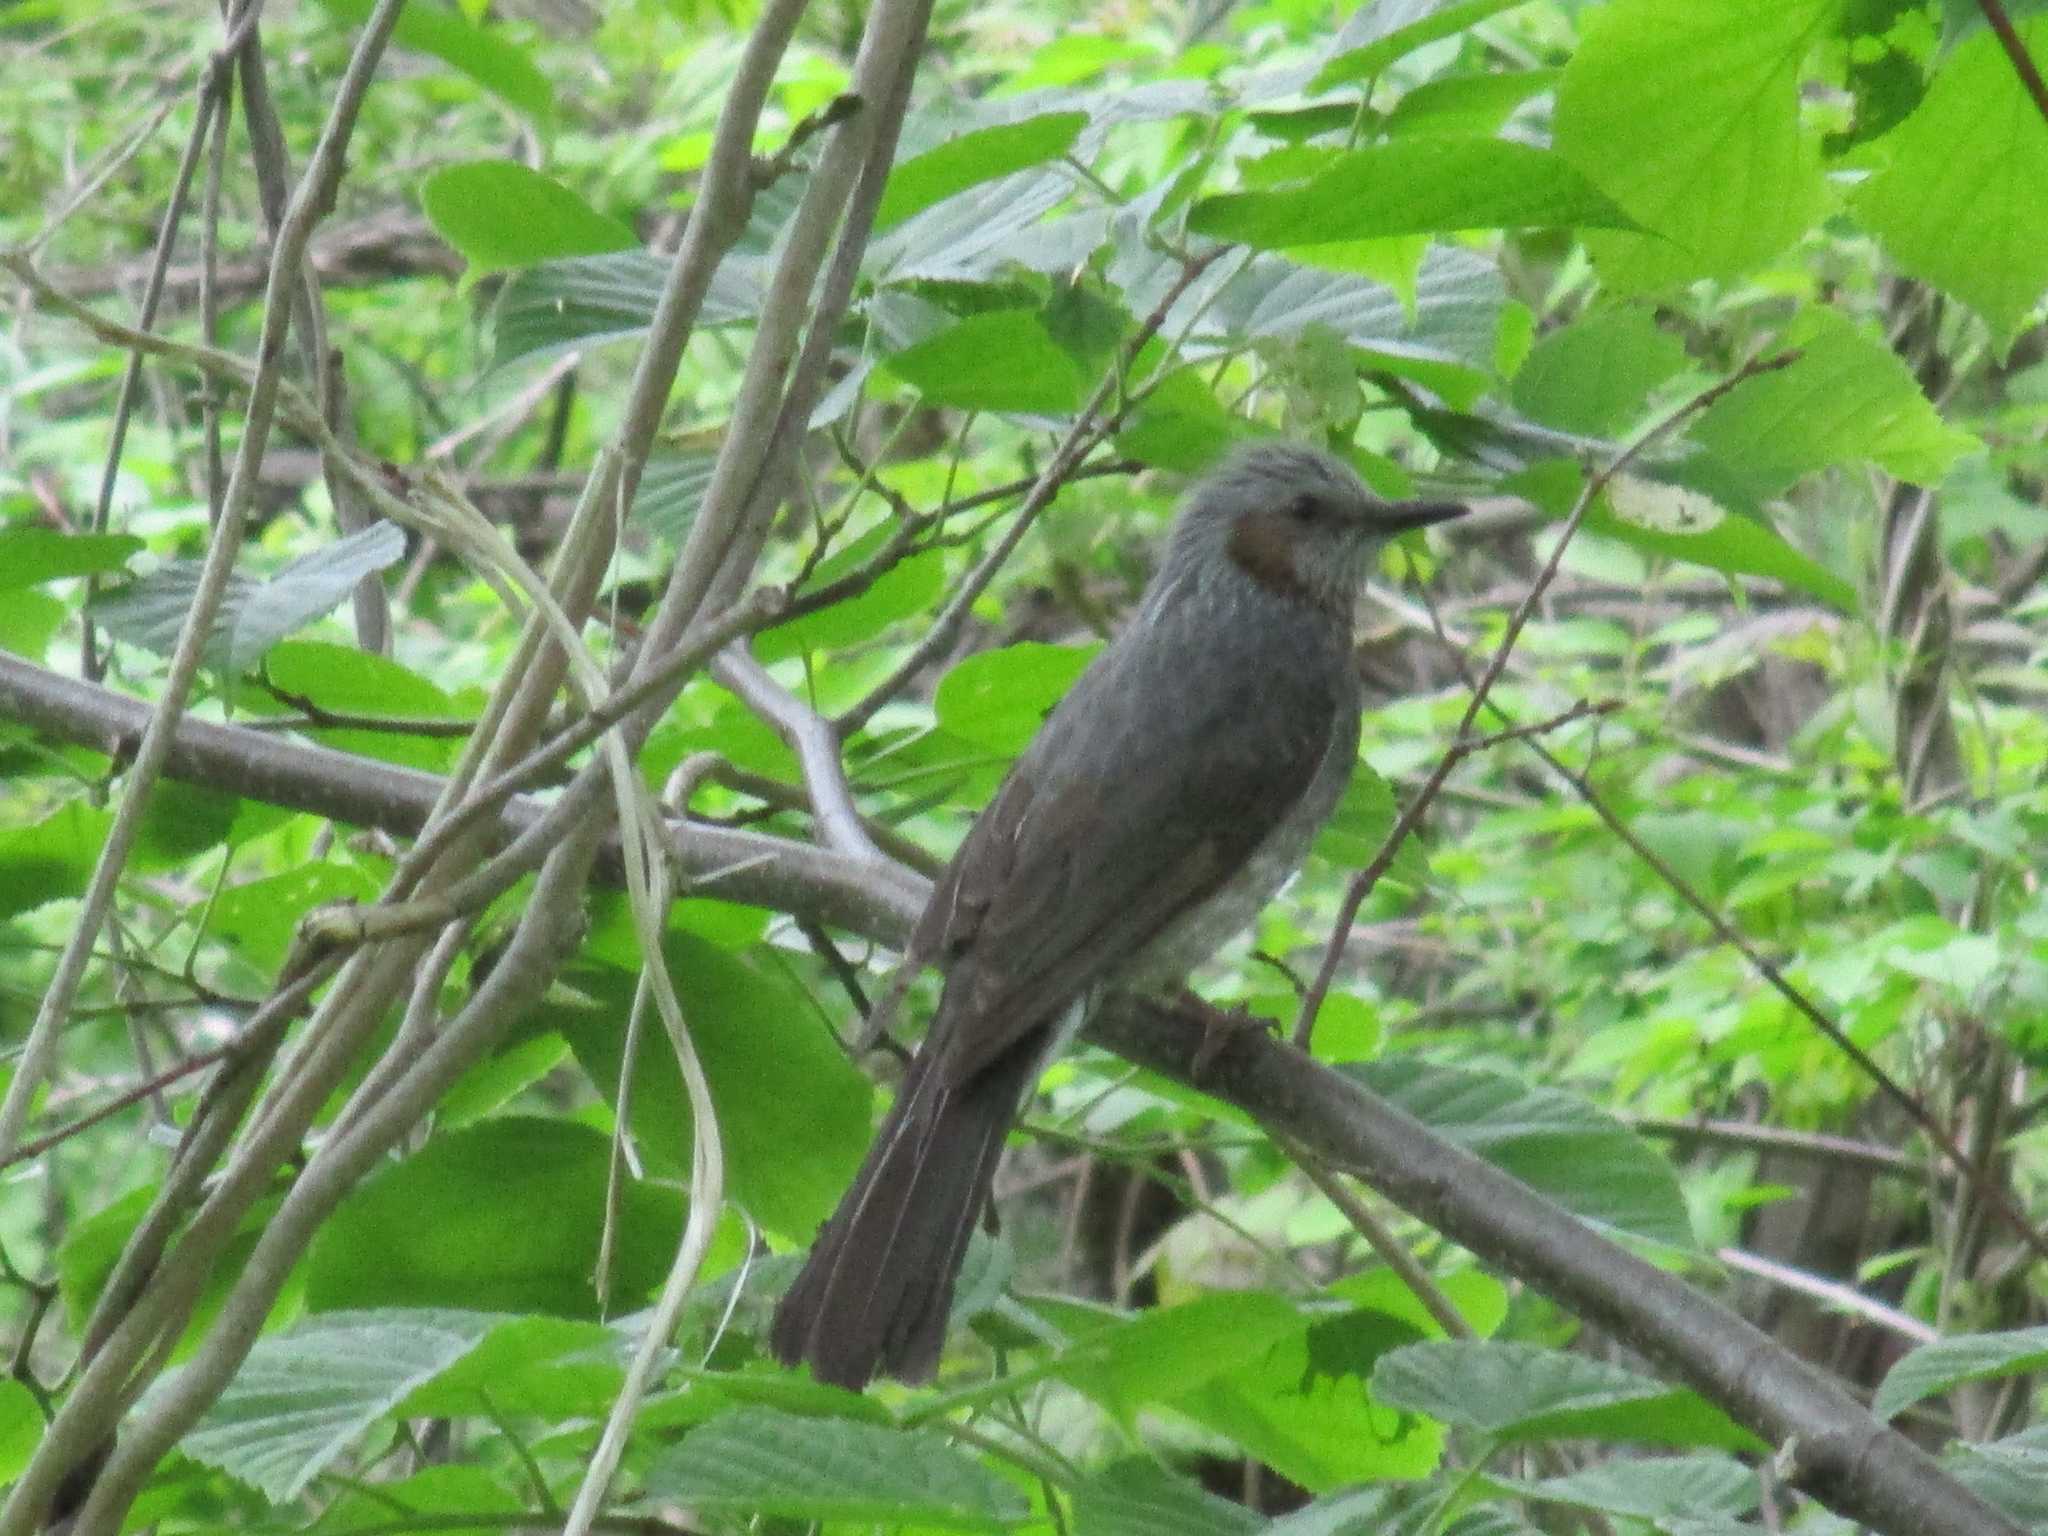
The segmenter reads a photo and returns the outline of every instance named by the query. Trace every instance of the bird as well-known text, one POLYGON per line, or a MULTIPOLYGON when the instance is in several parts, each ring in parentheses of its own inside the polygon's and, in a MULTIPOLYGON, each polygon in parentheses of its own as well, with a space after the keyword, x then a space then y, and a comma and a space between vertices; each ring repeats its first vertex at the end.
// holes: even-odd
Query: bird
POLYGON ((1039 1073, 1083 1025, 1087 1007, 1107 989, 1170 989, 1244 927, 1296 871, 1344 792, 1357 758, 1362 703, 1352 644, 1354 607, 1369 557, 1386 538, 1463 514, 1462 503, 1383 501, 1336 455, 1289 439, 1263 439, 1238 448, 1188 490, 1134 615, 1051 711, 937 880, 906 950, 906 962, 936 963, 945 974, 937 1011, 857 1175, 774 1312, 768 1344, 783 1364, 807 1363, 815 1379, 858 1392, 879 1374, 922 1382, 936 1369, 968 1240, 989 1194, 999 1153, 1039 1073))

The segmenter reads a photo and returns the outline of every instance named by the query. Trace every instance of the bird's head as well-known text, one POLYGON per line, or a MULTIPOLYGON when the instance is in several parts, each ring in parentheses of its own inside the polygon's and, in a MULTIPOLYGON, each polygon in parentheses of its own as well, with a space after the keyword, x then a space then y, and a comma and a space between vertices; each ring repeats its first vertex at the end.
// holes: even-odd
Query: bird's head
POLYGON ((1222 561, 1270 593, 1348 616, 1370 555, 1385 540, 1402 532, 1460 516, 1468 509, 1459 503, 1386 501, 1371 493, 1348 466, 1331 454, 1293 442, 1268 440, 1241 447, 1194 486, 1175 525, 1168 560, 1202 565, 1222 561))

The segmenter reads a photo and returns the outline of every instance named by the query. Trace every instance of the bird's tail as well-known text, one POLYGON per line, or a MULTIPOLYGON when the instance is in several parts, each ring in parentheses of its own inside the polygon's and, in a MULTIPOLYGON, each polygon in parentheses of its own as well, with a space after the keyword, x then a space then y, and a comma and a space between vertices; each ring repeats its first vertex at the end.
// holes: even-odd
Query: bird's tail
POLYGON ((777 1308, 770 1335, 771 1349, 786 1364, 808 1362, 817 1379, 857 1391, 879 1373, 910 1381, 928 1379, 941 1354, 956 1281, 971 1233, 992 1182, 1000 1150, 1040 1053, 1028 1043, 956 1084, 945 1084, 926 1051, 913 1061, 898 1098, 847 1195, 820 1232, 805 1266, 777 1308))

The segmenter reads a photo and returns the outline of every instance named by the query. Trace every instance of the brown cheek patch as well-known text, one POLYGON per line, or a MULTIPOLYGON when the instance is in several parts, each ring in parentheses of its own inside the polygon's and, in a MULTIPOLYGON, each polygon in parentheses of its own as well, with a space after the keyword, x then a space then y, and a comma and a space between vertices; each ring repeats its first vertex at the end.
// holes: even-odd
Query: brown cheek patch
POLYGON ((1310 597, 1295 570, 1291 532, 1280 515, 1260 511, 1241 517, 1232 530, 1226 550, 1232 561, 1258 584, 1279 595, 1304 599, 1310 597))

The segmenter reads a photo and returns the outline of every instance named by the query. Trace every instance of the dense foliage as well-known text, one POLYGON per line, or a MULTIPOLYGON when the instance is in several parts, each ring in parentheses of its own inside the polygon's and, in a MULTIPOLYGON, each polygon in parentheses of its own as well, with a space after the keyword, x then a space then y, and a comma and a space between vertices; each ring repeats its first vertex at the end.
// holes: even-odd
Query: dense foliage
MULTIPOLYGON (((0 1394, 1 1534, 84 1502, 84 1529, 1043 1529, 1063 1532, 1992 1531, 2048 1524, 2042 1052, 2048 1049, 2048 320, 2048 6, 1988 0, 1377 0, 1349 16, 1302 0, 1144 5, 839 3, 406 5, 326 0, 203 25, 176 8, 23 0, 0 12, 0 815, 1 1309, 16 1346, 0 1394), (1358 618, 1368 709, 1359 775, 1306 872, 1194 985, 1290 1033, 1333 943, 1343 948, 1309 1042, 1344 1094, 1500 1169, 1582 1222, 1576 1254, 1533 1244, 1521 1205, 1439 1211, 1423 1178, 1349 1161, 1311 1103, 1280 1113, 1247 1076, 1147 1070, 1091 1045, 1051 1070, 1012 1142, 937 1383, 845 1395, 774 1366, 759 1343, 772 1299, 863 1153, 892 1058, 856 1049, 929 876, 1143 583, 1179 488, 1237 439, 1278 430, 1342 450, 1379 492, 1471 498, 1474 515, 1388 550, 1358 618), (1826 1377, 1937 1458, 1846 1451, 1800 1387, 1826 1377), (549 741, 497 837, 421 826, 549 741), (603 745, 577 722, 667 656, 603 745), (1652 1316, 1641 1259, 1691 1288, 1678 1315, 1652 1316), (655 885, 659 795, 681 893, 655 885)), ((937 985, 919 976, 899 1016, 913 1036, 937 985)))

